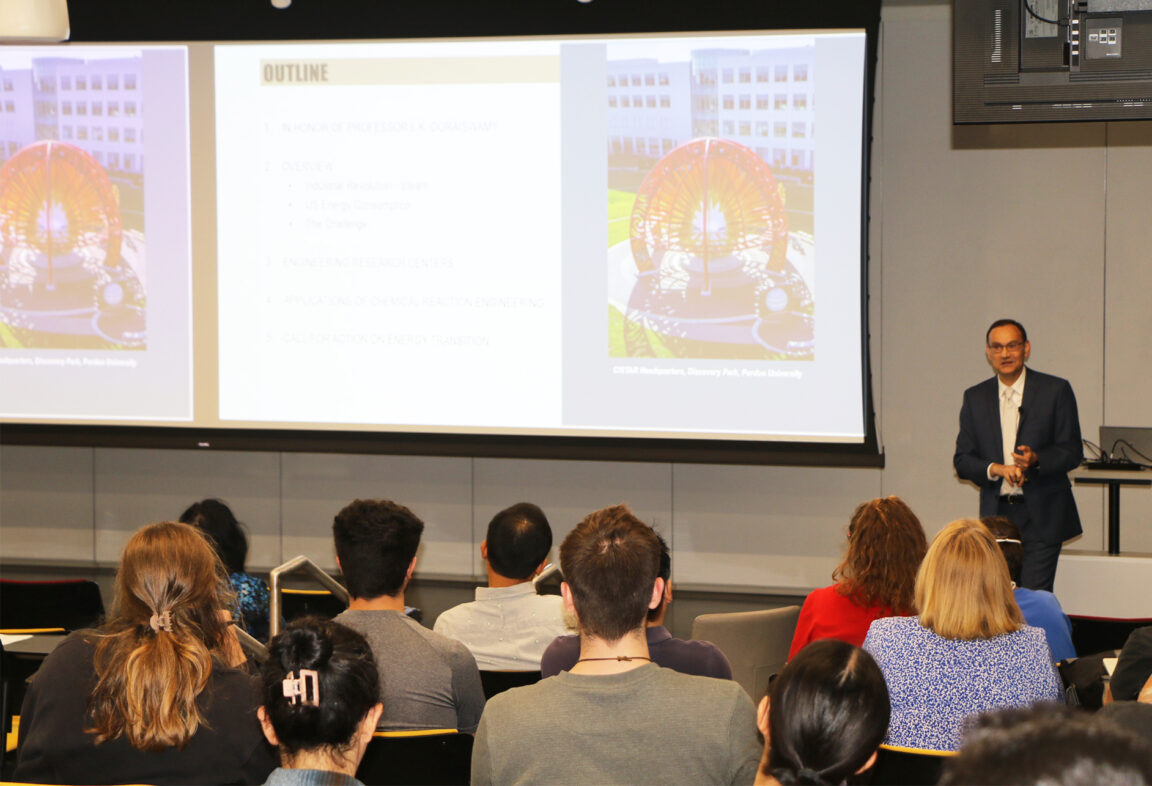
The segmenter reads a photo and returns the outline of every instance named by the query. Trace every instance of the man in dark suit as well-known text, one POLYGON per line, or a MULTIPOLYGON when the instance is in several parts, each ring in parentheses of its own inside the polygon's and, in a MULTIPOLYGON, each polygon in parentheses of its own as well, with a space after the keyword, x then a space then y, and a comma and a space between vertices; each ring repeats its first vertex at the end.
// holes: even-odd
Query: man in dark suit
POLYGON ((965 390, 953 463, 959 476, 980 486, 980 516, 1004 515, 1018 525, 1023 535, 1023 562, 1020 585, 1029 589, 1052 591, 1061 543, 1083 532, 1067 474, 1082 462, 1082 442, 1075 396, 1067 380, 1024 368, 1031 351, 1024 326, 1014 320, 1004 319, 994 322, 986 333, 986 355, 997 376, 965 390))

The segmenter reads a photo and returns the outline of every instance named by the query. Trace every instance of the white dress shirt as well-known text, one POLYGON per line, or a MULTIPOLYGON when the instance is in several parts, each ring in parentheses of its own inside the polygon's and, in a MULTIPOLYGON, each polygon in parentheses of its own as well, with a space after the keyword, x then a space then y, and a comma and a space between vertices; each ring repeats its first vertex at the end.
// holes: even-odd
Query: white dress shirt
POLYGON ((462 642, 472 653, 481 671, 538 671, 543 652, 556 637, 570 632, 565 624, 562 598, 554 595, 537 595, 533 584, 529 581, 511 587, 499 588, 480 587, 476 589, 476 601, 459 605, 442 613, 435 622, 434 631, 462 642))
MULTIPOLYGON (((1016 439, 1020 414, 1019 410, 1022 404, 1026 373, 1026 368, 1022 368, 1020 375, 1010 387, 998 379, 998 398, 1000 413, 1004 464, 1011 464, 1016 445, 1016 439), (1005 406, 1005 399, 1006 391, 1010 391, 1013 398, 1014 406, 1005 406)), ((1002 479, 1000 495, 1013 495, 1022 493, 1021 487, 1013 484, 1008 479, 1002 479)), ((992 464, 989 464, 987 471, 989 479, 995 479, 991 472, 992 464)))

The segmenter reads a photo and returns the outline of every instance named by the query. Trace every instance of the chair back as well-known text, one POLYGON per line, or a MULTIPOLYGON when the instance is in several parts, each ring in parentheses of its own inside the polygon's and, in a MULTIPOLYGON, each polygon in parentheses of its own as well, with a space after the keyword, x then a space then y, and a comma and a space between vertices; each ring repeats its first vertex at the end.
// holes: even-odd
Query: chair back
POLYGON ((391 786, 405 784, 412 786, 466 786, 470 783, 473 736, 452 730, 433 730, 412 732, 376 732, 369 744, 355 776, 367 786, 391 786))
POLYGON ((331 619, 346 610, 348 604, 326 590, 316 590, 288 589, 280 589, 283 619, 288 622, 307 616, 319 616, 327 619, 331 619))
POLYGON ((883 744, 877 752, 877 760, 873 768, 871 783, 875 786, 934 786, 940 779, 943 766, 947 759, 955 755, 955 752, 908 748, 883 744))
POLYGON ((104 606, 99 586, 93 580, 73 580, 41 581, 0 580, 0 629, 27 629, 62 628, 67 632, 99 625, 104 615, 104 606))
POLYGON ((541 671, 489 671, 481 670, 480 675, 484 694, 486 700, 508 689, 534 684, 541 679, 541 671))
POLYGON ((733 679, 743 687, 754 701, 758 701, 766 692, 771 675, 780 671, 786 662, 801 607, 795 605, 773 609, 744 612, 704 614, 695 617, 691 633, 692 639, 712 642, 726 655, 732 667, 733 679))

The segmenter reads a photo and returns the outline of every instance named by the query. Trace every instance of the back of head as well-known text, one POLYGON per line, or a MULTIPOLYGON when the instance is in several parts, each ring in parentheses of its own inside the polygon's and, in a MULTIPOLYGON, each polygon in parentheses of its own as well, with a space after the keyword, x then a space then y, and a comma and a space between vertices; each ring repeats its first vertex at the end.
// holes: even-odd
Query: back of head
POLYGON ((350 595, 354 598, 370 599, 386 595, 395 596, 403 590, 408 567, 416 555, 424 525, 422 521, 404 506, 385 500, 358 500, 346 506, 334 517, 333 530, 336 551, 350 595))
POLYGON ((338 623, 314 617, 297 620, 270 642, 268 659, 263 666, 263 706, 285 756, 289 758, 302 751, 321 751, 338 760, 347 754, 360 723, 379 700, 379 676, 370 647, 360 634, 338 623))
POLYGON ((914 590, 916 574, 927 549, 927 540, 919 519, 903 500, 894 495, 864 503, 856 509, 849 524, 847 553, 832 575, 840 585, 840 591, 860 606, 885 608, 896 614, 910 614, 914 612, 914 590))
POLYGON ((915 598, 922 624, 944 638, 953 639, 968 639, 989 638, 1018 630, 1024 625, 1023 618, 1012 592, 1007 566, 990 532, 978 519, 960 519, 949 524, 933 540, 917 575, 915 598))
POLYGON ((867 763, 886 735, 890 716, 890 701, 883 674, 871 656, 862 649, 838 640, 824 639, 809 644, 788 663, 770 689, 768 771, 782 783, 848 783, 867 763))
POLYGON ((486 538, 488 563, 496 573, 507 578, 523 581, 530 579, 547 557, 552 545, 552 532, 547 518, 539 507, 530 503, 519 503, 497 513, 489 524, 486 538))
POLYGON ((228 580, 220 560, 202 532, 189 525, 172 521, 143 527, 126 544, 116 578, 116 594, 112 613, 97 643, 95 663, 98 681, 88 703, 97 742, 124 736, 136 748, 152 751, 183 746, 204 720, 195 701, 206 686, 212 670, 212 653, 222 651, 227 631, 227 610, 231 601, 228 580))
POLYGON ((987 527, 994 537, 1007 564, 1011 581, 1018 584, 1022 568, 1023 551, 1022 546, 1022 536, 1018 526, 1007 517, 999 516, 981 518, 982 523, 987 527))
POLYGON ((592 513, 579 523, 566 537, 560 547, 561 568, 566 582, 570 588, 582 632, 609 641, 616 641, 644 625, 660 562, 660 542, 651 527, 641 521, 624 505, 616 505, 592 513))
POLYGON ((941 786, 959 786, 963 784, 983 784, 993 786, 1152 786, 1152 745, 1110 723, 1079 710, 1050 705, 1029 709, 1008 709, 982 716, 967 733, 959 754, 944 765, 941 786))
POLYGON ((248 541, 238 521, 228 506, 219 499, 206 499, 189 506, 180 517, 179 522, 193 525, 205 533, 217 552, 229 573, 243 573, 248 549, 248 541))

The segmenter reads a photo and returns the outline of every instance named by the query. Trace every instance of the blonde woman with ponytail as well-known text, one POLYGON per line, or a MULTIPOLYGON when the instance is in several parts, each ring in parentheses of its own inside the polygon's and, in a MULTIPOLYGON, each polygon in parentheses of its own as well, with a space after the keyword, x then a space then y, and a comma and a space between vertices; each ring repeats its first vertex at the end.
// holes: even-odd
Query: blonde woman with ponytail
POLYGON ((253 678, 233 667, 244 659, 229 625, 231 601, 227 575, 213 549, 200 532, 187 524, 167 522, 141 528, 125 546, 116 580, 116 600, 109 621, 98 631, 80 631, 67 638, 48 658, 32 680, 22 710, 16 781, 49 783, 262 783, 276 763, 275 752, 265 743, 255 711, 259 689, 253 678))

